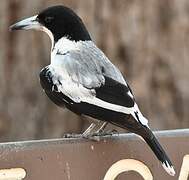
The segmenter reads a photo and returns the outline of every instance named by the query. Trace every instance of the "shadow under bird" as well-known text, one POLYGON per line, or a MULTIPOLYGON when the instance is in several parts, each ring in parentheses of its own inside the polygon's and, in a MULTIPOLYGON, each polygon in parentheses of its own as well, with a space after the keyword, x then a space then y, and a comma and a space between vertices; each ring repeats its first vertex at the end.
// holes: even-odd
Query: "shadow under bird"
MULTIPOLYGON (((99 129, 102 130, 108 122, 115 125, 128 130, 141 136, 145 140, 161 163, 164 168, 170 175, 174 176, 175 172, 172 164, 162 147, 148 126, 148 120, 143 116, 138 107, 132 92, 127 82, 123 77, 120 71, 115 67, 101 50, 95 45, 82 21, 70 8, 63 6, 54 6, 46 9, 36 15, 18 22, 10 27, 10 30, 27 30, 32 29, 44 31, 48 34, 52 42, 51 55, 51 60, 50 64, 42 69, 40 73, 40 82, 42 87, 49 98, 58 106, 64 106, 76 114, 89 116, 100 120, 104 122, 99 129)), ((95 125, 93 124, 85 133, 86 136, 90 134, 95 125)))

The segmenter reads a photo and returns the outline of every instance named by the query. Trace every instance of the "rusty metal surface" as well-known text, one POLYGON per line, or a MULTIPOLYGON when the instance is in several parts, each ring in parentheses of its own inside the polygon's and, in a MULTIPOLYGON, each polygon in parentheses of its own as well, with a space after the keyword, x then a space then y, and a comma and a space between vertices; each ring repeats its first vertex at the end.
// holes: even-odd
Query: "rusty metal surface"
MULTIPOLYGON (((78 138, 74 139, 59 139, 23 142, 3 143, 0 144, 0 169, 17 167, 26 169, 27 174, 25 180, 102 180, 110 166, 118 160, 131 158, 136 159, 146 164, 152 172, 154 179, 169 180, 178 179, 178 177, 184 154, 189 154, 189 130, 174 130, 172 131, 168 131, 156 132, 156 135, 162 144, 172 160, 175 166, 177 174, 175 177, 171 177, 166 173, 149 148, 139 137, 132 134, 122 134, 118 136, 108 137, 103 138, 100 142, 96 142, 78 138)), ((125 173, 118 176, 118 180, 133 179, 131 180, 142 179, 137 173, 133 172, 125 173)))

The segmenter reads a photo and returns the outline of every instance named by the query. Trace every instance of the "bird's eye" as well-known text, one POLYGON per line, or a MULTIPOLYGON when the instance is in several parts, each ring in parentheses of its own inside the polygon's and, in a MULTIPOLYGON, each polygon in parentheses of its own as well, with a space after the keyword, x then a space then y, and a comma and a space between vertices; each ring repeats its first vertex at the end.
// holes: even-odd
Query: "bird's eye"
POLYGON ((55 17, 45 17, 45 22, 47 23, 51 23, 54 18, 55 17))

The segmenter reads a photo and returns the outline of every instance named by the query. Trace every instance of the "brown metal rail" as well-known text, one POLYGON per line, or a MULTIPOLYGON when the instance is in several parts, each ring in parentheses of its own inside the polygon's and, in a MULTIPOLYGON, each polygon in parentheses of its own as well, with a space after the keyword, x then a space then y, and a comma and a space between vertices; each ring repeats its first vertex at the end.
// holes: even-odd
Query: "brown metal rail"
MULTIPOLYGON (((13 180, 25 177, 26 180, 103 180, 109 168, 117 162, 122 162, 126 168, 131 166, 134 162, 134 168, 138 166, 138 163, 142 162, 142 167, 146 167, 150 170, 154 180, 177 180, 181 171, 180 180, 187 180, 187 175, 189 168, 189 160, 185 155, 189 154, 189 130, 184 129, 182 130, 177 130, 156 132, 156 135, 162 144, 172 160, 176 169, 176 177, 171 177, 166 173, 149 148, 139 137, 133 134, 120 134, 119 136, 115 135, 112 137, 104 137, 100 142, 96 142, 80 138, 70 139, 53 139, 21 142, 1 143, 0 146, 0 169, 7 169, 9 170, 0 170, 0 179, 6 180, 7 176, 11 176, 13 180), (181 166, 183 161, 184 155, 186 160, 186 161, 181 170, 181 166), (127 161, 122 159, 134 159, 139 161, 135 161, 131 160, 127 161), (22 169, 11 169, 10 171, 9 168, 24 168, 22 169)), ((129 172, 125 172, 117 176, 116 180, 139 180, 144 178, 136 172, 131 171, 129 172)))

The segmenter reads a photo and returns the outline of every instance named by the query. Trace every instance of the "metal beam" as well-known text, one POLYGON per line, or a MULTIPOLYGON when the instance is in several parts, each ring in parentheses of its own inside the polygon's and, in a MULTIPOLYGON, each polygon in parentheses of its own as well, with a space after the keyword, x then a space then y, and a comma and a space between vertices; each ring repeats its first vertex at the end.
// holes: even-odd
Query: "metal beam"
MULTIPOLYGON (((169 176, 164 170, 147 145, 137 136, 133 134, 125 134, 103 137, 101 141, 97 142, 92 141, 80 138, 81 137, 69 139, 64 138, 62 139, 53 139, 30 141, 3 143, 0 144, 0 169, 19 168, 23 168, 26 172, 25 180, 103 180, 109 168, 118 161, 125 159, 133 159, 143 162, 150 170, 154 179, 169 180, 178 179, 184 155, 189 154, 189 130, 185 129, 183 130, 176 130, 155 132, 156 135, 172 160, 176 170, 176 176, 174 177, 169 176)), ((123 173, 117 178, 120 180, 131 179, 133 180, 142 179, 138 173, 132 171, 132 172, 123 173)))

